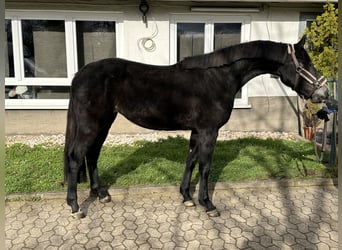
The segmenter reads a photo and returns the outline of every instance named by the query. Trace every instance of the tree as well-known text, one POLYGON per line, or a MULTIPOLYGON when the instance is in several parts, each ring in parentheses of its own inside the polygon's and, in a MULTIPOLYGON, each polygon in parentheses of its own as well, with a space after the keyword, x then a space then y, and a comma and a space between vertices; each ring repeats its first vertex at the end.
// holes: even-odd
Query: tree
POLYGON ((307 36, 307 43, 310 56, 317 70, 323 75, 328 78, 333 78, 337 79, 338 69, 338 8, 336 8, 334 4, 328 3, 323 6, 324 10, 322 14, 316 17, 315 21, 311 24, 310 28, 306 28, 303 34, 307 36))

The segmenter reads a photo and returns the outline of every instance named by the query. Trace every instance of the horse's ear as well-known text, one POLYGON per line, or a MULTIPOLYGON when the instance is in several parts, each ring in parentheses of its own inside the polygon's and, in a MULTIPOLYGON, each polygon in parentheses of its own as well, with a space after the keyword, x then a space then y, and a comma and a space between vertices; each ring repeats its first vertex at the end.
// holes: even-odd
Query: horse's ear
POLYGON ((296 45, 296 47, 304 47, 306 40, 306 35, 304 35, 301 39, 296 45))

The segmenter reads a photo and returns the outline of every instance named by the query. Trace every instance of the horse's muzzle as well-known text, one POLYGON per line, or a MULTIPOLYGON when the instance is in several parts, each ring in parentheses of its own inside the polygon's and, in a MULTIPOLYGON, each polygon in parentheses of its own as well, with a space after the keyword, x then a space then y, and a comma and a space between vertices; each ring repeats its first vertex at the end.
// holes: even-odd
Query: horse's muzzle
POLYGON ((323 102, 329 98, 329 90, 327 85, 322 85, 322 86, 316 89, 313 93, 311 97, 311 101, 314 103, 319 103, 323 102))

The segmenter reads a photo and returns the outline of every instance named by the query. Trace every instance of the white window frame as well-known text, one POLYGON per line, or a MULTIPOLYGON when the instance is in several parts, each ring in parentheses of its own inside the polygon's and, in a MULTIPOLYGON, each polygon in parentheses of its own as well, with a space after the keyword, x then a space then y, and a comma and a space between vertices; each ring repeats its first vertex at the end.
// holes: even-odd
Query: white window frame
MULTIPOLYGON (((124 44, 123 39, 124 35, 123 28, 123 12, 101 12, 53 11, 48 11, 6 10, 5 15, 5 19, 11 20, 12 24, 12 37, 13 47, 14 67, 15 77, 5 77, 5 85, 14 86, 70 86, 74 75, 78 70, 78 65, 76 31, 76 21, 115 21, 116 29, 116 57, 122 57, 124 49, 124 44), (35 20, 60 20, 64 21, 65 25, 66 62, 67 66, 67 77, 58 78, 48 77, 25 77, 24 72, 23 47, 22 38, 21 21, 26 19, 35 20)), ((5 99, 5 109, 68 109, 69 99, 5 99)))
POLYGON ((300 13, 299 30, 299 36, 303 35, 303 33, 305 30, 307 26, 308 21, 315 21, 317 16, 321 14, 320 12, 302 12, 300 13))
MULTIPOLYGON (((214 23, 241 23, 241 43, 250 41, 250 32, 251 20, 250 16, 246 15, 205 15, 175 14, 170 16, 170 64, 173 64, 177 62, 177 23, 205 23, 204 36, 204 53, 208 53, 213 51, 214 47, 214 23)), ((248 108, 252 107, 248 103, 248 89, 247 84, 242 87, 241 92, 241 98, 235 98, 234 103, 234 108, 248 108)))

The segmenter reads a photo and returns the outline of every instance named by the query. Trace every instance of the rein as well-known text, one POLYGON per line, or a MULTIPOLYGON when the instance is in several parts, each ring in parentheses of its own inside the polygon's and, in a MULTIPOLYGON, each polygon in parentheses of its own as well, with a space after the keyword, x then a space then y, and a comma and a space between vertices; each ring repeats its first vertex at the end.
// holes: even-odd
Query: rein
POLYGON ((288 54, 290 54, 294 63, 296 67, 296 71, 298 75, 302 77, 311 84, 317 89, 325 85, 326 81, 327 81, 325 77, 323 76, 317 79, 314 75, 300 65, 295 54, 295 49, 293 44, 289 44, 288 47, 288 54))

